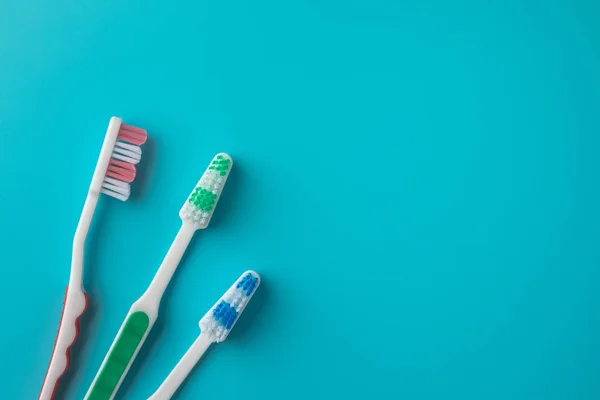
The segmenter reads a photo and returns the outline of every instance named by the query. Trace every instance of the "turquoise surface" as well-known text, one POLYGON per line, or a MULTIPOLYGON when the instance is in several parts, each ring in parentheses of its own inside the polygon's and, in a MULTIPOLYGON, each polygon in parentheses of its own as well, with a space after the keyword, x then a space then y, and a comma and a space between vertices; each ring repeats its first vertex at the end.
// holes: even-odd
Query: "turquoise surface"
POLYGON ((214 347, 182 389, 176 399, 316 399, 597 400, 600 396, 600 156, 600 4, 597 0, 417 1, 368 0, 98 1, 1 0, 0 7, 0 247, 4 265, 0 288, 0 373, 4 400, 36 399, 52 350, 68 276, 72 239, 109 119, 113 114, 150 131, 134 199, 125 203, 103 198, 95 217, 86 252, 85 285, 91 300, 68 374, 61 384, 57 399, 82 399, 132 302, 144 292, 179 228, 178 211, 215 153, 225 150, 235 159, 233 171, 210 227, 193 242, 163 301, 159 321, 117 399, 147 399, 199 333, 198 321, 246 268, 260 272, 263 283, 227 341, 214 347))

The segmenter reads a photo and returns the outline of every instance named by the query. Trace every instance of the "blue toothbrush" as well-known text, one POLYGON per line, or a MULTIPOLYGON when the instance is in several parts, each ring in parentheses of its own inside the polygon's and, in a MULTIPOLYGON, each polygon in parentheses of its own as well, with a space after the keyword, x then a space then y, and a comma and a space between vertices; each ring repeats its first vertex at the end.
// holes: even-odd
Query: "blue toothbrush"
POLYGON ((201 333, 179 362, 154 394, 147 400, 167 400, 171 398, 212 343, 220 343, 224 341, 235 324, 260 283, 260 276, 255 271, 246 271, 199 322, 201 333))

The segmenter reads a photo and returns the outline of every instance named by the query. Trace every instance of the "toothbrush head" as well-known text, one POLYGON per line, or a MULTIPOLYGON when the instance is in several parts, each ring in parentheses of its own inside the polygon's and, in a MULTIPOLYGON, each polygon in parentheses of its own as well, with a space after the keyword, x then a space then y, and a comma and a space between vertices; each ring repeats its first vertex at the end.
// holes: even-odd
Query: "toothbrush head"
POLYGON ((101 192, 117 199, 125 201, 130 197, 130 185, 136 176, 136 169, 135 165, 140 162, 142 154, 140 146, 146 142, 147 138, 147 130, 124 124, 120 118, 112 117, 106 136, 112 138, 111 144, 114 144, 101 186, 101 192))
POLYGON ((182 220, 190 222, 194 225, 196 229, 203 229, 207 227, 212 217, 215 208, 231 169, 233 163, 231 157, 225 153, 219 153, 214 158, 184 205, 180 211, 180 216, 182 220))
POLYGON ((221 298, 205 316, 200 321, 201 334, 205 335, 209 335, 213 341, 219 343, 225 340, 249 301, 252 297, 260 283, 260 277, 255 271, 246 271, 242 275, 236 282, 221 298))

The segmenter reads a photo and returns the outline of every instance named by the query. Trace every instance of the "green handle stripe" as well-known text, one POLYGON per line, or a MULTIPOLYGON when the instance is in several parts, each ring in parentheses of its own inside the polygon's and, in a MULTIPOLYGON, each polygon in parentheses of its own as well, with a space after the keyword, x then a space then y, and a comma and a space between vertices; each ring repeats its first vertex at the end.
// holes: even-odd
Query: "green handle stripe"
POLYGON ((116 339, 114 346, 108 355, 105 363, 98 375, 98 377, 86 400, 108 400, 113 394, 117 386, 129 363, 140 344, 149 326, 149 318, 146 313, 139 311, 130 315, 127 319, 120 334, 116 339))

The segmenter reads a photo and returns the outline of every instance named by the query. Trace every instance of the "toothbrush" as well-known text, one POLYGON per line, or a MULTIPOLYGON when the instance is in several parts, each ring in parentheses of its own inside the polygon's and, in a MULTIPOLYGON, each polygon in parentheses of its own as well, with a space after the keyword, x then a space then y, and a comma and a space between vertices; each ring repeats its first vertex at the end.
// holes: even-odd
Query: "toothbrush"
POLYGON ((86 395, 84 400, 113 400, 121 384, 157 318, 161 299, 167 286, 195 232, 208 226, 232 166, 232 158, 224 152, 216 155, 178 214, 182 220, 182 225, 175 239, 167 253, 159 269, 147 290, 132 306, 121 327, 86 395))
POLYGON ((237 281, 221 298, 205 316, 199 322, 201 333, 179 362, 154 394, 147 400, 170 400, 182 383, 212 343, 220 343, 224 341, 248 303, 260 283, 260 276, 255 271, 246 271, 237 281))
POLYGON ((140 146, 147 140, 147 132, 143 129, 123 124, 121 118, 113 117, 110 121, 80 219, 74 237, 71 269, 69 283, 66 292, 60 324, 52 355, 38 400, 48 400, 53 399, 60 379, 68 367, 70 359, 70 348, 78 336, 79 330, 79 318, 85 312, 88 302, 88 297, 84 290, 82 281, 83 271, 84 244, 100 194, 103 193, 123 201, 128 199, 130 192, 130 183, 134 180, 136 173, 135 165, 141 160, 141 153, 140 146))

